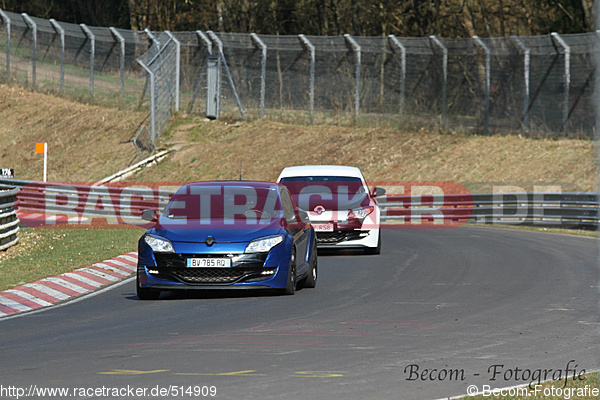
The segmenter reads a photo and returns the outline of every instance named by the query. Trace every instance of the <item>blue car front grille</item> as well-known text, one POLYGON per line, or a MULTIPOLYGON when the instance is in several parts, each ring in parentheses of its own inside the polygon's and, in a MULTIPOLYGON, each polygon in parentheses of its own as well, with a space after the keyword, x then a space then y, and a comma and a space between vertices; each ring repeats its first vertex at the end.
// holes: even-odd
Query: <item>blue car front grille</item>
POLYGON ((233 283, 243 278, 247 272, 243 269, 235 268, 237 269, 197 268, 189 268, 187 269, 178 269, 171 272, 171 273, 180 280, 187 283, 208 283, 219 284, 233 283))
MULTIPOLYGON (((157 269, 159 273, 154 275, 158 278, 192 284, 230 284, 243 281, 247 282, 265 279, 268 277, 261 274, 266 270, 263 266, 267 256, 266 252, 265 254, 248 254, 238 255, 232 263, 231 268, 187 268, 187 258, 196 258, 207 257, 207 255, 187 254, 155 254, 157 269)), ((226 257, 226 255, 210 255, 210 257, 226 257)))
MULTIPOLYGON (((231 255, 221 254, 184 254, 162 253, 155 253, 155 259, 158 267, 175 268, 187 268, 187 258, 231 258, 231 255)), ((232 264, 231 268, 257 268, 262 267, 266 259, 268 253, 256 253, 254 254, 246 254, 236 255, 236 257, 232 259, 232 264)))

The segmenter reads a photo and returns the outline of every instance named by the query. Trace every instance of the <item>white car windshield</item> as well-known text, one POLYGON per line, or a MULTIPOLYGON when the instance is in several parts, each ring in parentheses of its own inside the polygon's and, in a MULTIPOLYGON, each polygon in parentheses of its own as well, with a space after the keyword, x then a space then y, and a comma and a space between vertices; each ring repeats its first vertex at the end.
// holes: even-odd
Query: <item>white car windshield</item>
POLYGON ((338 209, 336 210, 351 209, 369 205, 369 199, 367 195, 368 190, 364 185, 362 180, 357 177, 335 176, 297 176, 281 178, 280 182, 286 186, 292 195, 293 199, 300 208, 312 211, 315 207, 322 206, 328 209, 338 209))
POLYGON ((295 176, 293 177, 285 177, 280 180, 288 189, 293 194, 305 193, 309 192, 314 193, 321 193, 325 187, 327 192, 335 194, 342 193, 363 194, 367 192, 367 190, 364 186, 361 179, 357 177, 335 176, 295 176))

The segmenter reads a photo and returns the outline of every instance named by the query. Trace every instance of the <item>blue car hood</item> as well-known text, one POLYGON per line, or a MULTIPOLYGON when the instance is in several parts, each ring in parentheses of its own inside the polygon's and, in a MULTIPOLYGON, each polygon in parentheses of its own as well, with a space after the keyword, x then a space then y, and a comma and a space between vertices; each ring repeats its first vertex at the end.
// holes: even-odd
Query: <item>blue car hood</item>
POLYGON ((148 234, 154 234, 165 238, 173 242, 204 242, 208 236, 212 236, 216 243, 236 243, 249 242, 258 238, 273 235, 281 234, 283 230, 281 220, 276 219, 264 224, 247 224, 235 223, 232 227, 222 223, 207 225, 202 225, 197 221, 193 221, 185 224, 185 226, 178 226, 168 219, 161 216, 156 226, 148 230, 148 234))

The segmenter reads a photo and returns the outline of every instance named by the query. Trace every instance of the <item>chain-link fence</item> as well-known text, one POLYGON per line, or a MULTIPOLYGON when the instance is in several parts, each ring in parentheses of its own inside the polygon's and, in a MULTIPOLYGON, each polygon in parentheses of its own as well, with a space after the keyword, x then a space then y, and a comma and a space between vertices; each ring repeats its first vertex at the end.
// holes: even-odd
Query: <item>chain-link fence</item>
POLYGON ((147 74, 147 78, 144 92, 148 94, 150 115, 149 116, 149 128, 144 123, 134 138, 134 143, 141 157, 152 154, 156 147, 156 140, 167 125, 174 112, 179 112, 179 79, 181 75, 179 70, 180 62, 180 42, 169 32, 163 32, 158 38, 148 31, 153 43, 149 50, 137 60, 147 74))
MULTIPOLYGON (((194 31, 190 32, 174 32, 172 38, 180 43, 179 83, 181 110, 202 115, 206 114, 207 62, 210 55, 219 55, 221 69, 219 113, 237 118, 267 118, 305 123, 340 123, 384 120, 410 126, 433 126, 482 133, 517 133, 531 135, 593 137, 595 126, 593 93, 594 81, 594 53, 599 39, 595 33, 528 37, 451 39, 436 37, 421 38, 340 36, 336 37, 259 35, 194 31)), ((0 78, 51 92, 62 92, 71 97, 124 107, 145 107, 150 100, 147 73, 136 60, 152 46, 155 33, 91 27, 57 22, 0 11, 0 78)), ((166 102, 175 101, 167 95, 166 102)))
POLYGON ((0 78, 28 86, 37 90, 63 94, 69 97, 114 106, 137 103, 143 90, 145 80, 134 60, 148 49, 150 43, 145 33, 128 30, 92 27, 43 19, 0 10, 0 78))

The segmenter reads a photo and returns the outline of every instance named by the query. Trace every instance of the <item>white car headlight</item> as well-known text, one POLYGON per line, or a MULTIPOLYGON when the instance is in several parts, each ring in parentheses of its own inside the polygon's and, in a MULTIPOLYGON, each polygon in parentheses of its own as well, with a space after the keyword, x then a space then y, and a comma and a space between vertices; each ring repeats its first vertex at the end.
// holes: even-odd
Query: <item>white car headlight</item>
POLYGON ((362 221, 370 214, 374 211, 375 207, 371 206, 364 208, 359 208, 353 209, 348 211, 348 217, 349 219, 353 217, 353 216, 362 221))
POLYGON ((282 234, 277 236, 272 236, 259 239, 253 241, 248 244, 245 250, 245 253, 261 253, 270 251, 274 247, 283 241, 283 237, 282 234))
POLYGON ((150 247, 154 252, 165 253, 174 253, 174 249, 172 244, 169 240, 162 238, 157 237, 148 235, 146 235, 144 239, 145 241, 150 247))

